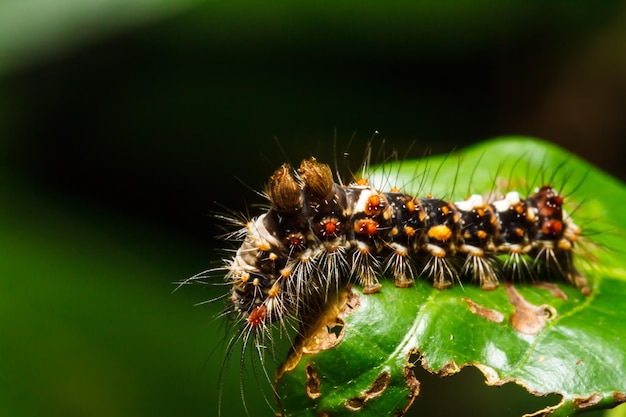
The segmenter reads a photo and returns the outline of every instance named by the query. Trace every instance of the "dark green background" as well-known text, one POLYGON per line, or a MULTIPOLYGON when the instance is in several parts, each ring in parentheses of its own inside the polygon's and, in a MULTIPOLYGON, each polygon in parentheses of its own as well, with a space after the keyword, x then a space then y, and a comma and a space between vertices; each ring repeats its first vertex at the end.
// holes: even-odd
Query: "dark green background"
MULTIPOLYGON (((253 212, 249 204, 262 201, 255 193, 280 163, 312 155, 329 162, 352 138, 353 163, 358 164, 364 144, 378 130, 377 140, 417 158, 427 150, 444 152, 494 136, 520 134, 543 137, 587 158, 622 179, 626 177, 622 161, 626 150, 626 4, 620 2, 471 1, 425 2, 262 2, 136 1, 100 0, 81 6, 70 1, 8 0, 0 5, 0 303, 0 414, 13 416, 70 415, 134 416, 213 415, 217 407, 217 375, 222 363, 223 323, 211 321, 222 305, 192 305, 223 293, 224 287, 189 287, 172 294, 173 283, 215 265, 222 253, 215 253, 217 226, 208 214, 223 207, 253 212)), ((222 415, 241 415, 236 362, 228 369, 222 415)), ((250 369, 244 385, 252 415, 269 415, 250 369)), ((459 387, 436 381, 444 392, 465 391, 468 385, 482 390, 481 376, 469 373, 469 383, 459 387)), ((490 388, 468 396, 467 402, 506 393, 506 389, 490 388)), ((503 398, 501 412, 525 398, 515 389, 514 400, 503 398)))

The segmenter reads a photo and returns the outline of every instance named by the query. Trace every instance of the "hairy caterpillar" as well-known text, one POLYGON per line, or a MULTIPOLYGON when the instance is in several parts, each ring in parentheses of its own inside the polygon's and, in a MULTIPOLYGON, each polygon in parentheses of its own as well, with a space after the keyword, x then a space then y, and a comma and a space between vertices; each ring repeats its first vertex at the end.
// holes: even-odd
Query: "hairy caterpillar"
POLYGON ((495 289, 500 280, 523 279, 539 275, 563 278, 583 292, 589 292, 588 282, 573 266, 573 249, 581 231, 562 209, 563 199, 551 185, 544 185, 525 199, 516 192, 509 192, 501 199, 489 203, 476 193, 464 201, 452 202, 430 196, 414 197, 395 187, 386 192, 378 191, 362 179, 345 186, 334 182, 330 167, 312 158, 303 161, 297 171, 284 164, 271 176, 266 192, 271 209, 247 223, 242 243, 229 265, 227 279, 233 284, 232 299, 235 310, 246 317, 249 325, 255 327, 278 321, 287 316, 300 315, 311 299, 322 299, 329 289, 353 281, 362 286, 365 293, 375 293, 381 288, 377 277, 386 272, 393 276, 396 286, 408 288, 416 278, 431 280, 435 288, 444 289, 456 283, 474 282, 486 290, 495 289))
MULTIPOLYGON (((296 170, 285 164, 278 168, 270 178, 264 193, 270 205, 258 217, 232 220, 241 228, 227 236, 239 244, 235 253, 227 259, 222 269, 226 271, 225 284, 231 286, 225 311, 235 317, 234 334, 227 342, 227 357, 231 356, 239 341, 243 346, 240 362, 243 368, 245 352, 257 353, 266 376, 270 380, 263 359, 264 352, 275 345, 274 328, 298 331, 304 322, 316 314, 333 293, 351 283, 361 286, 364 293, 377 293, 381 276, 389 276, 398 287, 410 287, 415 280, 429 280, 436 289, 444 290, 453 285, 475 285, 485 290, 494 290, 501 281, 558 280, 570 283, 588 295, 591 286, 574 266, 574 249, 581 235, 580 230, 563 208, 564 197, 551 179, 538 188, 523 195, 515 191, 492 196, 473 194, 464 200, 405 193, 398 188, 382 186, 364 170, 364 175, 346 184, 335 179, 329 166, 310 158, 304 160, 296 170)), ((392 183, 388 172, 385 184, 392 183)))

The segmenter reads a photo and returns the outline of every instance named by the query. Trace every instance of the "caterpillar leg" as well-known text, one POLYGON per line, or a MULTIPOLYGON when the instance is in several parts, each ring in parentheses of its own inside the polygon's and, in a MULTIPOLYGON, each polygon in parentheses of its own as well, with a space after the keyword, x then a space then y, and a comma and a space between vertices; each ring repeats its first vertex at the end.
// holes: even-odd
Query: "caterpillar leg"
POLYGON ((356 276, 359 283, 363 288, 363 293, 370 294, 378 292, 382 287, 377 278, 377 273, 380 269, 379 261, 376 258, 371 252, 369 245, 361 241, 357 241, 357 247, 353 255, 353 261, 351 275, 356 276))
POLYGON ((507 252, 506 257, 502 266, 505 278, 514 281, 522 281, 525 279, 534 279, 535 275, 526 254, 522 249, 512 248, 507 248, 507 252))
POLYGON ((451 286, 454 280, 460 281, 457 272, 446 257, 447 253, 444 249, 438 246, 430 244, 426 244, 425 247, 430 253, 429 258, 422 272, 424 274, 429 278, 432 278, 434 287, 438 289, 445 289, 451 286))
POLYGON ((461 217, 461 234, 463 242, 459 248, 459 252, 466 255, 461 271, 462 275, 470 277, 474 282, 478 282, 483 290, 492 290, 498 287, 497 273, 494 269, 496 265, 494 257, 496 250, 494 240, 498 238, 499 226, 497 215, 493 208, 484 202, 481 195, 472 195, 466 200, 455 203, 461 217))
POLYGON ((534 266, 538 273, 543 272, 546 276, 551 277, 564 278, 569 284, 573 285, 577 288, 585 295, 589 295, 591 291, 587 278, 582 275, 576 268, 573 263, 573 253, 571 243, 565 238, 557 243, 556 247, 550 242, 540 242, 541 247, 537 252, 535 259, 534 266))
POLYGON ((497 288, 499 284, 496 271, 494 267, 494 260, 486 255, 481 249, 473 247, 467 247, 467 245, 463 245, 460 250, 467 253, 461 272, 462 275, 470 277, 474 282, 478 282, 483 290, 493 290, 497 288))
POLYGON ((385 271, 391 271, 394 277, 395 285, 397 287, 404 288, 414 284, 414 277, 413 266, 409 254, 409 248, 394 242, 389 245, 393 252, 388 257, 385 266, 385 271))

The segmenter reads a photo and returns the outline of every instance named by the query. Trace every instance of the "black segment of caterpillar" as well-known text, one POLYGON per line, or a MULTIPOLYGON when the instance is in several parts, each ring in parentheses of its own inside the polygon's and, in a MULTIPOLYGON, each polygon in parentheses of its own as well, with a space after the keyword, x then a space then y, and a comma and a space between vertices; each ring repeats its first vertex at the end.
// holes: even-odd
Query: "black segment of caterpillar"
POLYGON ((299 317, 314 305, 324 302, 329 290, 353 281, 362 286, 364 293, 376 293, 382 288, 377 278, 384 273, 392 274, 396 287, 409 287, 416 278, 431 280, 435 288, 444 289, 456 283, 475 283, 485 290, 494 290, 501 280, 516 280, 537 277, 564 280, 588 295, 591 286, 573 265, 573 250, 581 231, 563 210, 563 198, 551 185, 544 185, 525 199, 516 192, 510 192, 497 201, 487 202, 479 195, 473 195, 464 201, 451 202, 428 195, 421 197, 411 196, 394 187, 385 193, 376 189, 362 179, 344 186, 335 182, 330 167, 312 158, 303 160, 297 172, 285 163, 271 177, 265 193, 271 205, 266 212, 248 222, 241 245, 228 265, 227 281, 232 282, 232 309, 245 319, 249 331, 281 320, 285 317, 299 317))

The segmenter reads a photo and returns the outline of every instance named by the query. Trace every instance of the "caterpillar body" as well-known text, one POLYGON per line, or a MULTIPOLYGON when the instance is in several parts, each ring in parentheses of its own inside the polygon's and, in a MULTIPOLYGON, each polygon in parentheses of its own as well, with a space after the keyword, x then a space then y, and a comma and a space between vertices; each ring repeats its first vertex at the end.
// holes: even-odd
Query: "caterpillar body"
POLYGON ((443 290, 455 284, 473 283, 485 290, 494 290, 502 280, 522 280, 536 277, 562 279, 588 294, 590 289, 587 279, 575 269, 573 250, 582 232, 563 209, 563 198, 553 186, 545 184, 525 198, 513 191, 492 202, 477 193, 463 201, 453 202, 427 195, 420 197, 407 194, 395 187, 381 192, 364 180, 358 180, 346 185, 335 182, 330 166, 311 158, 303 160, 297 171, 285 163, 271 176, 265 193, 271 205, 266 212, 248 222, 238 234, 242 241, 233 258, 228 261, 226 280, 232 284, 231 307, 246 324, 245 338, 254 330, 290 317, 300 318, 313 305, 323 303, 330 291, 350 282, 360 285, 366 295, 380 291, 379 276, 391 275, 397 287, 409 287, 417 279, 431 280, 435 288, 443 290))

